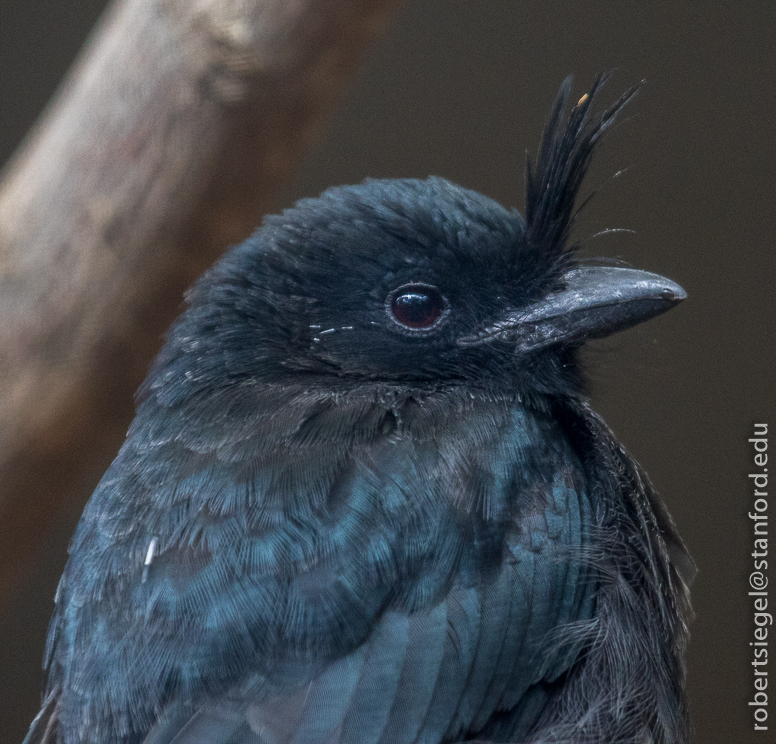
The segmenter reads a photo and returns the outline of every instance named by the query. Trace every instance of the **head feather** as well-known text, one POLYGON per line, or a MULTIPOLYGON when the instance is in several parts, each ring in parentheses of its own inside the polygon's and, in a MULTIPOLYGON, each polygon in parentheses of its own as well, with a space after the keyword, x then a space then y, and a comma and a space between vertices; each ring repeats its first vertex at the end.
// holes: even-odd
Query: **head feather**
POLYGON ((557 272, 563 270, 566 260, 576 249, 577 245, 567 246, 570 231, 580 208, 575 209, 576 199, 597 142, 614 123, 621 111, 640 89, 640 84, 629 89, 611 106, 596 116, 590 112, 595 96, 610 76, 606 71, 598 75, 589 91, 582 96, 567 116, 566 112, 572 88, 573 76, 567 77, 561 85, 546 122, 535 166, 527 158, 526 173, 526 202, 525 215, 527 226, 526 238, 529 246, 538 252, 546 266, 551 264, 557 272))

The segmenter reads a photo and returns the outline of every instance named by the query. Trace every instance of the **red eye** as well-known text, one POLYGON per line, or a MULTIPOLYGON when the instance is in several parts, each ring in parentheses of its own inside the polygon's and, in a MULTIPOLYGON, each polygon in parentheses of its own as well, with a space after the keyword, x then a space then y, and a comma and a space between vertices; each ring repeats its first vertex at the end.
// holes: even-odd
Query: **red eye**
POLYGON ((426 329, 432 327, 442 316, 447 308, 447 301, 435 287, 421 284, 408 284, 396 290, 389 296, 387 306, 394 320, 404 327, 411 329, 426 329))

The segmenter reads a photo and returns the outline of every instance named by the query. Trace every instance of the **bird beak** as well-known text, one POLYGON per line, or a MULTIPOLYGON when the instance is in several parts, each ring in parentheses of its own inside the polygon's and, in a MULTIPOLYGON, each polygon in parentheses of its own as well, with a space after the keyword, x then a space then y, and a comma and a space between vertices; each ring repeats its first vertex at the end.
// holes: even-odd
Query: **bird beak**
POLYGON ((517 352, 533 350, 556 344, 568 344, 581 343, 589 339, 604 337, 652 318, 668 310, 686 298, 686 292, 677 284, 661 276, 644 271, 615 267, 583 267, 570 270, 565 276, 565 288, 544 298, 539 302, 508 314, 500 321, 476 334, 460 338, 457 342, 463 346, 473 346, 496 340, 503 340, 515 343, 517 352))

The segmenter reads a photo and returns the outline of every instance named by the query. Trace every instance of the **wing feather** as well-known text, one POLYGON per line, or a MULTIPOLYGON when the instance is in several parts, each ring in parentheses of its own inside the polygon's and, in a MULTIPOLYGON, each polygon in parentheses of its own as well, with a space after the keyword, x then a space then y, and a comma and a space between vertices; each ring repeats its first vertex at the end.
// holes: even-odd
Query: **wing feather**
POLYGON ((43 702, 41 709, 33 721, 27 735, 22 744, 57 744, 59 698, 60 692, 59 688, 55 687, 48 694, 43 702))

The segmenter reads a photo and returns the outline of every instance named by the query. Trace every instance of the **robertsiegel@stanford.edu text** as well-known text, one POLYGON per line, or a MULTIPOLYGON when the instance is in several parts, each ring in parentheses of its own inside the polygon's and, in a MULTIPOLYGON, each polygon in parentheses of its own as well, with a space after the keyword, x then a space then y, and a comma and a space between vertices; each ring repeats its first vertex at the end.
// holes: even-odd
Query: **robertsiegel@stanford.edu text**
POLYGON ((749 596, 753 598, 754 638, 750 645, 753 649, 752 662, 754 680, 754 697, 749 703, 753 712, 753 727, 755 731, 768 731, 768 641, 769 629, 773 623, 772 613, 767 611, 769 595, 768 588, 768 473, 768 424, 754 424, 753 436, 747 440, 752 443, 755 451, 753 458, 755 469, 748 474, 753 490, 752 510, 748 515, 753 525, 753 562, 749 580, 750 589, 749 596))

